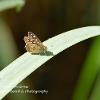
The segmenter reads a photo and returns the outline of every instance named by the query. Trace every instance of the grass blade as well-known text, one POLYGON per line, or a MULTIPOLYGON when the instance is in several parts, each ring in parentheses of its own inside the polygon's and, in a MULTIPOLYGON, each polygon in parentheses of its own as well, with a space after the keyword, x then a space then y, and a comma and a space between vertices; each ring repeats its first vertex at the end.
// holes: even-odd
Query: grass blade
POLYGON ((63 33, 47 40, 44 43, 45 46, 47 46, 48 50, 49 51, 53 53, 53 55, 48 53, 45 55, 31 55, 31 54, 27 52, 14 61, 0 72, 0 99, 1 99, 8 93, 19 83, 29 75, 35 70, 43 64, 54 56, 73 45, 75 45, 75 44, 80 42, 81 41, 88 39, 88 38, 100 35, 100 26, 87 26, 89 27, 85 27, 76 29, 66 32, 63 33))

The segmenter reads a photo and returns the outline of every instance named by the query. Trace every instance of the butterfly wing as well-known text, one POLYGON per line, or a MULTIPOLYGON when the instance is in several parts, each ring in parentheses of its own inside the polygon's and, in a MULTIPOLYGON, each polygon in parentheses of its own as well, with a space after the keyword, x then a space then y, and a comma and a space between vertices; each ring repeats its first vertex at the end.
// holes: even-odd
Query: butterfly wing
POLYGON ((28 32, 28 36, 26 36, 25 35, 24 40, 26 44, 25 47, 27 51, 34 54, 35 52, 35 54, 38 53, 43 53, 47 51, 47 47, 45 47, 39 39, 34 33, 30 32, 28 32))
POLYGON ((33 43, 34 44, 39 44, 37 45, 41 44, 42 44, 42 43, 38 37, 33 33, 32 32, 28 32, 29 41, 33 43))

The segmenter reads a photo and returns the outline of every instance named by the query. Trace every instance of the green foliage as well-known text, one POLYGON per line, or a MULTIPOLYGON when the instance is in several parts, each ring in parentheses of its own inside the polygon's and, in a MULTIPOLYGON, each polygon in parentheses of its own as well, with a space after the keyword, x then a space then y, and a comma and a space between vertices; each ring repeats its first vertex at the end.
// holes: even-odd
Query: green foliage
POLYGON ((5 10, 6 10, 17 7, 17 9, 22 7, 23 5, 24 7, 25 1, 23 0, 1 0, 0 3, 0 12, 4 11, 5 10))
MULTIPOLYGON (((94 82, 96 78, 96 77, 98 74, 100 70, 100 37, 99 37, 95 38, 95 39, 88 54, 88 56, 84 65, 83 66, 82 72, 81 72, 79 80, 76 88, 75 91, 73 98, 73 100, 88 100, 89 95, 92 88, 94 82)), ((95 98, 94 100, 96 100, 95 98)))

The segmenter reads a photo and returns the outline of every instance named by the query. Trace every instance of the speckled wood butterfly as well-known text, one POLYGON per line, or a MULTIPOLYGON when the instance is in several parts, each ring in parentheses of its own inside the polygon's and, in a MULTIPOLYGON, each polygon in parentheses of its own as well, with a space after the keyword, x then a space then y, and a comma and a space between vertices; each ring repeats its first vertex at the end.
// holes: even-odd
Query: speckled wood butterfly
POLYGON ((25 46, 25 47, 27 51, 28 52, 29 52, 33 54, 45 53, 47 51, 47 47, 43 45, 43 44, 40 40, 34 33, 30 32, 28 32, 28 36, 24 36, 25 46))

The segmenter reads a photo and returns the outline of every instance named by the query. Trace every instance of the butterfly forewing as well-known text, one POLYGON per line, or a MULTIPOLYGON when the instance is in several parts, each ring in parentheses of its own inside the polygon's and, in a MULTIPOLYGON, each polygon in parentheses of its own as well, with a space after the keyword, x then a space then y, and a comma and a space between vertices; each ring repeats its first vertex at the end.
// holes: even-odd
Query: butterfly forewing
POLYGON ((28 32, 28 36, 26 36, 25 35, 24 40, 26 44, 25 47, 27 51, 34 54, 35 53, 45 53, 47 51, 47 47, 45 47, 39 39, 34 33, 30 32, 28 32))

